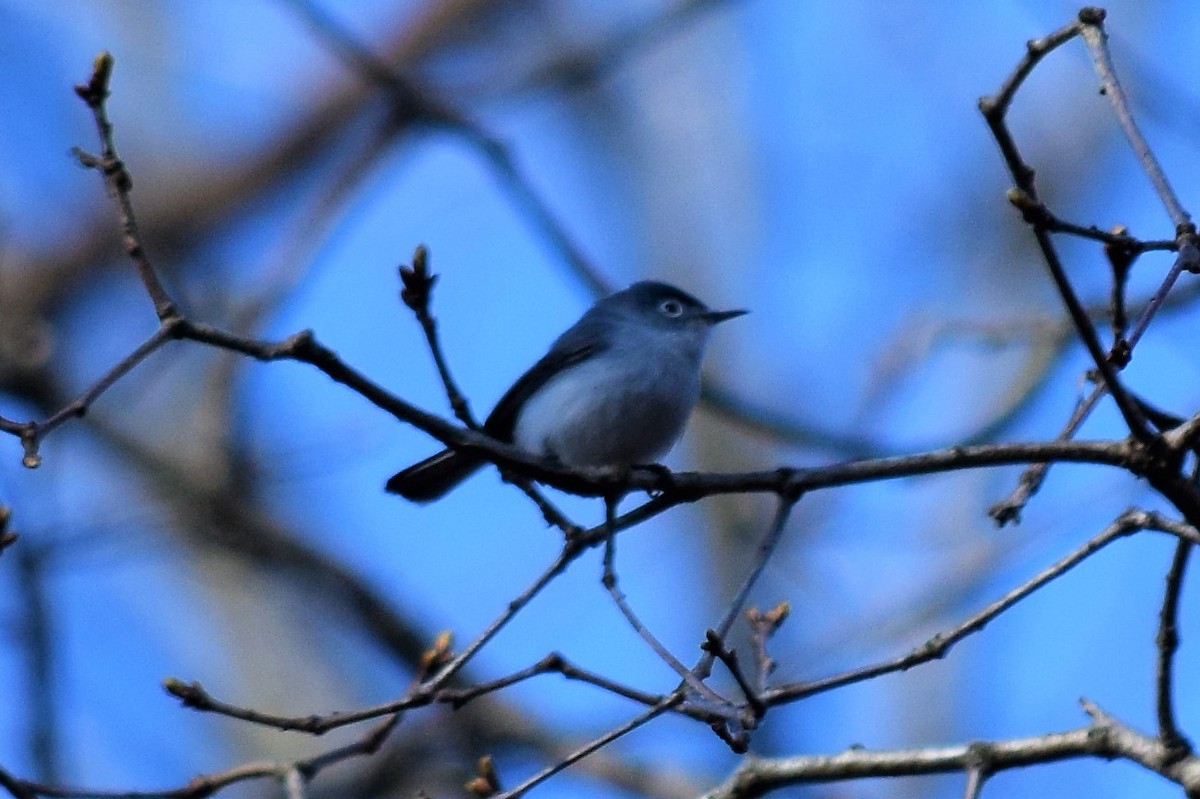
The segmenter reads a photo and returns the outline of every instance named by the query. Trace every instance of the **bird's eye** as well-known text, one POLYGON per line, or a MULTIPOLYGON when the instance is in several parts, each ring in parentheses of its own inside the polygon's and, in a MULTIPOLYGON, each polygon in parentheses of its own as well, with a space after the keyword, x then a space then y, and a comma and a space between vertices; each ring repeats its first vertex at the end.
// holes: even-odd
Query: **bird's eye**
POLYGON ((684 309, 682 303, 675 299, 668 299, 661 302, 657 309, 664 315, 671 318, 679 318, 683 313, 684 309))

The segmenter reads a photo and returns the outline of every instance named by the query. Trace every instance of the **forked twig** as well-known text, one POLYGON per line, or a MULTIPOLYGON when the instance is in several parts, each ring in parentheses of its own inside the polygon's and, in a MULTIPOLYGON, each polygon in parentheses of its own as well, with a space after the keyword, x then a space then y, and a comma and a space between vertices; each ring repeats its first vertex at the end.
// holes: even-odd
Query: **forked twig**
MULTIPOLYGON (((1133 436, 1150 444, 1155 434, 1138 405, 1118 381, 1114 361, 1124 364, 1183 270, 1200 270, 1200 253, 1193 224, 1171 188, 1162 169, 1134 121, 1127 98, 1116 76, 1103 27, 1105 11, 1092 7, 1081 9, 1075 21, 1047 37, 1029 42, 1026 54, 995 95, 981 99, 979 104, 1017 187, 1009 196, 1031 225, 1044 259, 1078 333, 1095 364, 1100 379, 1087 398, 1078 403, 1058 439, 1071 438, 1103 395, 1110 392, 1133 436), (1061 226, 1039 200, 1032 167, 1024 161, 1007 126, 1006 116, 1018 90, 1041 58, 1078 35, 1085 40, 1104 91, 1144 172, 1150 178, 1176 228, 1173 248, 1179 252, 1176 260, 1127 338, 1118 340, 1120 359, 1105 354, 1091 323, 1065 273, 1049 234, 1053 232, 1080 233, 1061 226)), ((1018 519, 1020 512, 1041 485, 1049 468, 1049 463, 1032 466, 1022 474, 1016 489, 1005 499, 988 510, 1000 525, 1018 519)), ((1121 238, 1105 242, 1110 246, 1121 246, 1134 253, 1141 250, 1121 238)))

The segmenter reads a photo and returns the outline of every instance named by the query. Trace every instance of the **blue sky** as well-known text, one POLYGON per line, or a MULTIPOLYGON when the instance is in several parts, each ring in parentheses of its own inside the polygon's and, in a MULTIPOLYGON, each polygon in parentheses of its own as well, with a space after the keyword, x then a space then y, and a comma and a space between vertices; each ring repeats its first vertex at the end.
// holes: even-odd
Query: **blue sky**
MULTIPOLYGON (((999 439, 1052 438, 1070 411, 1088 362, 1078 345, 1047 349, 1035 335, 1064 318, 1031 236, 1003 198, 1010 181, 975 104, 1010 72, 1026 42, 1070 21, 1074 6, 1028 2, 803 4, 776 0, 727 2, 636 50, 587 88, 531 87, 526 77, 562 53, 600 45, 666 7, 662 4, 562 2, 512 5, 433 39, 411 73, 508 148, 530 186, 612 288, 646 277, 674 281, 713 305, 754 311, 717 331, 706 368, 724 389, 797 424, 870 439, 885 453, 955 444, 1028 396, 999 439)), ((307 367, 238 362, 228 401, 209 390, 219 360, 194 345, 172 345, 46 442, 42 469, 22 470, 17 441, 0 445, 0 500, 14 507, 23 547, 56 547, 46 584, 53 596, 56 694, 65 781, 115 789, 167 786, 256 757, 293 757, 329 744, 217 722, 178 708, 158 687, 166 675, 197 680, 229 700, 296 715, 383 701, 401 691, 406 671, 311 591, 255 574, 187 538, 160 498, 90 425, 131 435, 202 481, 226 479, 219 443, 232 440, 254 475, 255 500, 424 626, 468 640, 553 559, 558 542, 523 497, 483 472, 442 503, 420 508, 381 493, 385 477, 437 446, 307 367)), ((150 253, 195 318, 227 325, 257 296, 278 293, 255 333, 273 339, 309 327, 348 362, 411 402, 450 415, 418 327, 398 301, 395 268, 424 242, 440 275, 434 305, 452 370, 480 416, 593 298, 477 148, 450 132, 424 129, 371 148, 384 108, 367 102, 291 180, 150 253)), ((286 2, 0 3, 0 230, 0 289, 116 218, 97 178, 71 161, 70 147, 96 148, 90 117, 71 91, 101 48, 117 57, 110 110, 143 219, 245 168, 327 96, 355 83, 286 2)), ((1128 505, 1159 506, 1143 485, 1112 470, 1059 466, 1018 527, 996 530, 984 512, 1015 484, 1015 468, 853 487, 805 497, 753 601, 791 601, 795 612, 775 643, 781 681, 811 678, 907 651, 1084 542, 1128 505)), ((1030 735, 1082 725, 1081 694, 1138 728, 1153 730, 1153 634, 1171 542, 1146 534, 1118 543, 953 650, 945 661, 774 711, 754 741, 760 755, 922 745, 1030 735)), ((1011 122, 1048 202, 1064 218, 1169 239, 1172 228, 1122 139, 1079 41, 1050 56, 1019 97, 1011 122)), ((620 538, 621 584, 649 626, 686 662, 742 575, 771 516, 766 498, 727 498, 680 509, 620 538)), ((1197 186, 1194 3, 1109 4, 1113 54, 1150 141, 1189 208, 1197 186)), ((631 632, 600 587, 599 555, 585 556, 479 656, 476 674, 495 678, 557 650, 593 670, 660 692, 674 679, 631 632)), ((127 264, 117 261, 49 318, 50 365, 68 389, 80 390, 155 328, 151 309, 127 264)), ((765 438, 702 408, 667 462, 678 469, 731 470, 820 465, 849 455, 819 442, 765 438)), ((1200 390, 1187 306, 1158 319, 1127 372, 1129 383, 1160 405, 1190 414, 1200 390)), ((1175 796, 1163 781, 1130 767, 1087 761, 1001 774, 984 795, 1175 796)), ((582 743, 637 711, 592 689, 544 676, 503 695, 569 741, 582 743)), ((617 746, 656 767, 691 773, 698 789, 720 781, 737 762, 703 726, 663 719, 617 746)), ((14 557, 0 561, 0 706, 28 707, 14 557)), ((329 8, 361 40, 381 49, 422 20, 423 4, 346 2, 329 8)), ((1086 302, 1107 300, 1107 268, 1099 248, 1064 241, 1068 268, 1086 302)), ((856 785, 854 796, 961 796, 960 776, 856 785)), ((21 713, 0 720, 0 765, 19 774, 34 769, 21 713)), ((1145 297, 1169 266, 1169 257, 1139 259, 1129 292, 1145 297)), ((610 794, 570 772, 537 795, 610 794)), ((1198 597, 1186 590, 1180 675, 1197 664, 1187 641, 1198 597)), ((1106 406, 1084 428, 1086 437, 1121 435, 1119 418, 1106 406)), ((515 784, 534 764, 516 753, 500 757, 503 778, 515 784)), ((0 394, 0 414, 21 419, 36 412, 13 394, 0 394)), ((1183 680, 1178 705, 1185 732, 1200 710, 1183 680)), ((601 519, 596 502, 563 499, 582 523, 601 519)))

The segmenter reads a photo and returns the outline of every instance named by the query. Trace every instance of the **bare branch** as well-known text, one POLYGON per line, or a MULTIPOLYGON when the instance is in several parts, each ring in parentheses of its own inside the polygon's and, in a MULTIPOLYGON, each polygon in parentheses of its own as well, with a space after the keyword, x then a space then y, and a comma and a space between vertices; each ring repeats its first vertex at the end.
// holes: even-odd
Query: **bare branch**
POLYGON ((893 777, 962 772, 967 772, 971 780, 980 781, 986 775, 1037 764, 1082 758, 1125 759, 1138 763, 1181 785, 1191 793, 1200 783, 1200 761, 1191 757, 1173 764, 1167 763, 1165 746, 1156 739, 1148 737, 1088 706, 1094 721, 1089 725, 1065 732, 1005 740, 903 750, 871 750, 855 747, 834 755, 809 755, 770 759, 751 757, 744 759, 724 783, 701 795, 701 799, 750 799, 792 785, 876 777, 893 777))
MULTIPOLYGON (((979 105, 1016 184, 1009 197, 1031 225, 1045 261, 1074 324, 1101 377, 1088 398, 1079 404, 1059 437, 1071 438, 1103 394, 1111 393, 1132 434, 1143 442, 1153 442, 1153 432, 1137 404, 1116 378, 1116 369, 1128 361, 1133 349, 1183 269, 1200 270, 1200 249, 1190 217, 1178 202, 1155 157, 1136 126, 1112 65, 1103 28, 1104 10, 1090 7, 1080 10, 1076 21, 1046 38, 1029 43, 1026 54, 995 96, 981 98, 979 105), (1119 357, 1105 355, 1096 334, 1065 273, 1049 234, 1062 231, 1082 234, 1080 230, 1065 230, 1041 203, 1034 181, 1034 170, 1023 159, 1007 127, 1006 116, 1017 91, 1041 57, 1079 34, 1089 47, 1097 73, 1117 117, 1146 174, 1154 185, 1176 226, 1174 247, 1180 255, 1127 339, 1118 339, 1114 346, 1120 348, 1119 357)), ((1043 463, 1024 472, 1014 493, 988 511, 1001 525, 1019 518, 1020 511, 1041 485, 1049 466, 1043 463)), ((1092 236, 1112 247, 1126 247, 1122 235, 1115 240, 1092 236)))
MULTIPOLYGON (((736 619, 740 615, 748 597, 779 542, 795 504, 799 501, 800 493, 779 499, 774 518, 767 534, 759 546, 756 554, 757 558, 751 571, 728 605, 724 614, 714 629, 719 639, 724 640, 736 619)), ((705 666, 697 666, 697 671, 705 671, 705 666)))
POLYGON ((1191 754, 1192 746, 1179 730, 1175 720, 1172 691, 1175 657, 1179 642, 1177 623, 1179 599, 1188 560, 1194 543, 1187 539, 1180 539, 1177 543, 1166 581, 1166 587, 1159 616, 1159 626, 1156 638, 1156 661, 1155 700, 1160 739, 1174 760, 1191 754))
POLYGON ((402 283, 401 299, 413 312, 423 331, 449 402, 456 418, 470 429, 479 429, 479 425, 471 414, 467 400, 452 377, 437 334, 437 323, 430 310, 432 291, 438 276, 431 273, 428 266, 429 255, 427 248, 420 244, 414 252, 411 266, 401 266, 399 272, 402 283))
POLYGON ((1086 8, 1079 13, 1080 32, 1091 54, 1094 66, 1102 84, 1101 93, 1108 98, 1119 123, 1143 170, 1150 179, 1177 230, 1181 232, 1186 229, 1192 227, 1190 214, 1182 207, 1158 161, 1133 118, 1127 98, 1117 77, 1107 44, 1107 35, 1103 26, 1105 11, 1095 8, 1086 8))
POLYGON ((720 718, 733 708, 733 704, 704 683, 694 671, 690 670, 667 649, 640 620, 629 604, 625 595, 620 589, 615 564, 616 509, 618 499, 610 497, 606 499, 604 567, 602 583, 616 606, 632 628, 646 643, 655 654, 680 677, 685 685, 695 693, 697 700, 706 705, 710 705, 720 718))
POLYGON ((102 145, 101 157, 92 156, 79 149, 74 152, 84 166, 101 170, 110 194, 119 207, 121 236, 127 253, 137 268, 139 276, 154 306, 155 312, 161 322, 178 314, 175 304, 163 286, 156 271, 147 258, 129 194, 132 188, 132 179, 124 163, 116 153, 113 137, 113 127, 107 116, 106 101, 109 95, 109 83, 115 61, 110 53, 102 52, 95 59, 91 78, 87 84, 76 86, 76 92, 92 111, 102 145))
POLYGON ((767 640, 775 633, 790 614, 790 605, 786 602, 781 602, 769 611, 762 611, 751 606, 745 613, 751 629, 757 667, 757 686, 760 693, 767 689, 769 676, 776 669, 776 663, 767 651, 767 640))
POLYGON ((635 717, 625 724, 610 731, 581 747, 559 762, 544 769, 510 790, 496 795, 495 799, 515 799, 576 762, 606 746, 617 739, 647 723, 683 701, 682 694, 677 691, 652 708, 635 717))
POLYGON ((666 698, 662 695, 643 692, 574 665, 556 651, 527 668, 493 681, 462 689, 443 689, 437 693, 437 702, 448 702, 457 708, 484 694, 499 690, 532 677, 549 673, 557 673, 569 679, 588 683, 609 692, 648 706, 658 705, 666 698))
POLYGON ((1142 530, 1154 530, 1171 534, 1182 540, 1200 543, 1200 532, 1188 525, 1167 519, 1156 513, 1138 510, 1126 510, 1103 531, 1066 556, 1007 593, 950 630, 938 633, 920 646, 897 658, 852 670, 816 681, 779 686, 764 692, 762 698, 769 705, 792 701, 889 673, 906 670, 925 662, 943 657, 953 645, 982 629, 1003 612, 1072 569, 1116 540, 1142 530))

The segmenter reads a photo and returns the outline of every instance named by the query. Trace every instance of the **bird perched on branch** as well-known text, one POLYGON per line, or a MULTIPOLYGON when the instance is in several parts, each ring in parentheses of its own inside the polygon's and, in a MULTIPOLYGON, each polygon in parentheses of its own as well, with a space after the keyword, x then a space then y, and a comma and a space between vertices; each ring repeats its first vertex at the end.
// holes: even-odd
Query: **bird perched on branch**
MULTIPOLYGON (((685 291, 661 282, 644 281, 597 301, 502 397, 483 425, 483 433, 569 467, 621 467, 650 464, 665 454, 680 437, 699 395, 701 362, 714 325, 743 314, 745 310, 713 311, 685 291)), ((386 490, 419 503, 439 499, 487 462, 477 453, 446 449, 396 474, 387 481, 386 490)))

